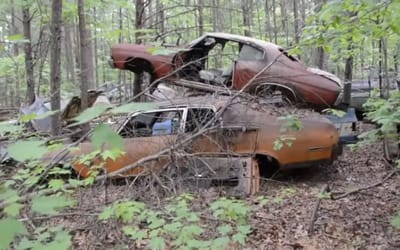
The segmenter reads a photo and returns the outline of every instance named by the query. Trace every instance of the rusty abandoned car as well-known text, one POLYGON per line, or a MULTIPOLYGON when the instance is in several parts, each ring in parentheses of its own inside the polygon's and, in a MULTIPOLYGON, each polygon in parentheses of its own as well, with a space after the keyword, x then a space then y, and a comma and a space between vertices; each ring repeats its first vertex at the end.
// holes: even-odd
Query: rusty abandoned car
MULTIPOLYGON (((115 159, 94 159, 90 163, 72 160, 72 165, 81 177, 88 177, 91 173, 91 166, 98 165, 101 161, 104 171, 113 176, 118 177, 134 176, 151 172, 159 172, 171 165, 180 165, 193 171, 194 164, 178 164, 188 159, 211 159, 219 159, 225 161, 225 166, 216 170, 215 164, 203 164, 203 168, 214 168, 210 171, 219 176, 243 179, 238 181, 244 188, 245 192, 249 194, 257 192, 259 187, 259 175, 272 170, 308 166, 333 161, 340 152, 339 137, 338 131, 330 121, 319 115, 313 118, 306 115, 301 119, 301 130, 295 130, 288 128, 286 119, 280 119, 271 109, 236 101, 229 103, 230 99, 225 96, 214 97, 204 96, 186 98, 156 103, 157 109, 137 112, 122 116, 122 120, 111 125, 123 138, 124 144, 124 153, 115 159), (128 171, 121 171, 125 168, 152 155, 156 155, 170 147, 175 147, 172 153, 161 154, 151 161, 128 171), (277 150, 274 145, 278 139, 283 141, 283 147, 277 150), (232 168, 226 165, 235 165, 237 169, 229 172, 232 168), (112 175, 118 171, 118 176, 112 175), (285 140, 291 141, 285 144, 285 140), (190 140, 182 143, 189 138, 190 140)), ((79 144, 79 150, 70 153, 68 158, 77 157, 90 153, 93 149, 90 140, 79 144)), ((195 171, 192 177, 203 177, 207 175, 195 171)))
POLYGON ((289 54, 283 49, 275 44, 244 36, 221 33, 208 33, 193 41, 184 48, 172 50, 171 48, 163 49, 158 53, 153 46, 133 44, 121 44, 113 46, 111 50, 111 63, 113 67, 138 73, 145 72, 149 73, 152 81, 159 79, 164 81, 183 86, 192 83, 197 87, 202 83, 201 89, 205 90, 206 86, 220 87, 233 90, 243 90, 254 95, 262 95, 279 92, 292 102, 303 103, 320 110, 324 108, 338 106, 343 104, 343 86, 339 79, 330 73, 303 65, 297 58, 289 54))

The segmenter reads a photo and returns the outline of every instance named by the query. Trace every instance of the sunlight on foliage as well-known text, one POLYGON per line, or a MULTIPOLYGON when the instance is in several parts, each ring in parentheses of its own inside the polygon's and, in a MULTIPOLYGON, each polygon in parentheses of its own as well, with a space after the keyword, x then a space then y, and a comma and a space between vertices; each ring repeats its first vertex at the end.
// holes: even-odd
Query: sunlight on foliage
POLYGON ((87 109, 80 114, 76 117, 74 119, 75 122, 68 127, 70 127, 78 125, 89 122, 94 119, 98 117, 103 114, 106 110, 110 108, 110 106, 108 105, 97 105, 99 106, 94 106, 87 109))
POLYGON ((75 203, 75 201, 68 197, 64 195, 65 196, 58 196, 54 195, 52 196, 38 196, 33 198, 32 203, 32 210, 37 213, 40 214, 57 214, 57 211, 63 208, 73 206, 75 203))
POLYGON ((208 211, 197 212, 193 210, 190 203, 194 196, 183 194, 174 198, 168 199, 169 203, 161 210, 148 208, 144 203, 133 201, 125 201, 114 204, 105 208, 98 218, 101 220, 106 220, 114 218, 119 219, 128 224, 122 228, 124 233, 133 240, 145 242, 148 240, 148 246, 152 249, 164 249, 171 246, 175 248, 194 249, 209 249, 226 248, 231 242, 235 242, 243 246, 248 235, 251 231, 250 227, 246 224, 250 209, 243 201, 224 198, 220 198, 212 203, 208 212, 212 213, 218 221, 219 226, 210 225, 200 219, 201 214, 208 211), (211 239, 203 239, 203 233, 211 230, 215 230, 216 236, 211 239), (224 220, 228 220, 233 223, 225 223, 224 220))
POLYGON ((45 155, 44 154, 48 152, 48 147, 44 146, 44 142, 41 140, 34 140, 24 141, 20 140, 8 146, 8 151, 11 157, 16 160, 22 162, 41 158, 45 155))
POLYGON ((93 135, 92 133, 91 141, 94 149, 97 150, 101 149, 104 145, 109 145, 107 146, 111 149, 118 149, 122 150, 123 148, 123 140, 121 136, 110 128, 108 125, 104 124, 99 124, 94 130, 93 135))
POLYGON ((27 233, 26 229, 23 223, 19 221, 15 218, 6 218, 0 220, 0 249, 8 249, 8 248, 10 244, 13 240, 15 236, 22 235, 27 233))

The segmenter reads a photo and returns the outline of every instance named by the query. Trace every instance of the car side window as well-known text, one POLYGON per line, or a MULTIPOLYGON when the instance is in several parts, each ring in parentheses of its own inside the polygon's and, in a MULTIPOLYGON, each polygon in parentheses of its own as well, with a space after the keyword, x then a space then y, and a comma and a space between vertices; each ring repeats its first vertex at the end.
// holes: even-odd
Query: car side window
POLYGON ((209 108, 189 108, 188 110, 186 122, 185 127, 185 132, 189 133, 192 132, 197 131, 203 127, 212 119, 214 119, 215 115, 215 111, 209 108))
POLYGON ((161 111, 145 113, 142 113, 132 117, 125 124, 119 133, 123 138, 142 137, 156 136, 163 135, 169 135, 178 133, 181 125, 183 110, 168 110, 166 111, 161 111))
POLYGON ((264 55, 263 51, 260 50, 254 47, 244 44, 241 49, 239 55, 238 60, 248 61, 261 60, 262 60, 264 55))

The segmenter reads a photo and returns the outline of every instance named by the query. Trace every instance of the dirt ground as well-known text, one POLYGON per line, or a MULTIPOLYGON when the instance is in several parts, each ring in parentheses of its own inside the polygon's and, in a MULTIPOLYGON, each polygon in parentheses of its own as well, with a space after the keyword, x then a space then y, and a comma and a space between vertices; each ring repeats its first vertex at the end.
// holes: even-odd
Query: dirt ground
MULTIPOLYGON (((400 173, 393 174, 381 184, 371 188, 346 195, 339 199, 322 199, 318 208, 313 230, 310 235, 308 232, 319 194, 327 183, 334 198, 356 189, 379 183, 393 171, 393 167, 383 159, 381 143, 376 143, 355 151, 346 148, 341 156, 331 165, 312 168, 280 174, 273 180, 264 180, 260 194, 246 199, 252 208, 250 219, 252 231, 247 240, 245 249, 400 249, 400 231, 393 228, 390 224, 390 220, 400 209, 400 173), (261 195, 269 200, 268 204, 262 205, 257 201, 261 195)), ((136 249, 135 245, 124 236, 117 222, 102 223, 97 219, 97 215, 105 205, 117 200, 125 198, 144 200, 155 207, 162 206, 164 200, 157 195, 156 190, 145 192, 130 183, 106 184, 100 184, 95 187, 82 189, 77 192, 77 197, 79 201, 77 208, 60 217, 53 218, 47 223, 54 224, 62 224, 73 232, 74 249, 111 249, 118 245, 122 249, 136 249)), ((207 207, 210 201, 223 194, 213 188, 195 194, 196 198, 194 203, 197 208, 207 207)))

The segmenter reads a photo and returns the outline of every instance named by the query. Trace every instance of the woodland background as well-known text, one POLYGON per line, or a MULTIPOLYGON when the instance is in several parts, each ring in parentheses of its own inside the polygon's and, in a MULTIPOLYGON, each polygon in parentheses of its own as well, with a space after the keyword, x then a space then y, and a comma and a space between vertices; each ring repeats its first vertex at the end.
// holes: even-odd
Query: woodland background
MULTIPOLYGON (((71 174, 70 169, 30 160, 47 152, 52 146, 71 147, 55 142, 49 143, 49 138, 26 134, 24 126, 0 123, 1 140, 12 143, 8 148, 11 155, 26 163, 0 165, 0 249, 7 249, 11 246, 16 249, 139 249, 143 248, 238 249, 245 247, 267 249, 326 249, 398 249, 400 245, 400 185, 399 162, 389 163, 383 158, 381 143, 376 142, 386 130, 400 124, 400 95, 397 91, 385 99, 371 98, 369 104, 374 110, 367 115, 377 126, 361 123, 361 129, 368 140, 355 152, 347 148, 341 157, 328 167, 314 169, 265 181, 263 191, 256 196, 245 199, 228 198, 214 189, 195 194, 181 194, 165 199, 156 184, 158 179, 130 180, 116 185, 106 180, 106 175, 81 180, 64 177, 71 174), (311 217, 316 203, 320 205, 316 218, 311 217), (308 229, 311 220, 316 225, 308 229), (325 189, 327 183, 333 190, 325 189)), ((100 0, 1 0, 0 5, 0 108, 15 109, 33 102, 35 95, 50 101, 53 110, 59 110, 61 100, 80 94, 83 101, 88 90, 108 84, 116 85, 121 93, 120 103, 141 91, 134 73, 109 68, 110 46, 117 43, 152 43, 156 48, 166 44, 182 46, 206 32, 225 32, 250 36, 276 43, 298 56, 306 64, 330 71, 343 80, 355 83, 376 82, 386 93, 399 78, 400 38, 400 0, 251 0, 245 1, 229 0, 100 0)), ((53 134, 59 133, 59 119, 57 113, 53 118, 53 134)), ((20 119, 21 123, 29 122, 34 116, 20 119)), ((100 134, 103 140, 111 138, 100 134)))

